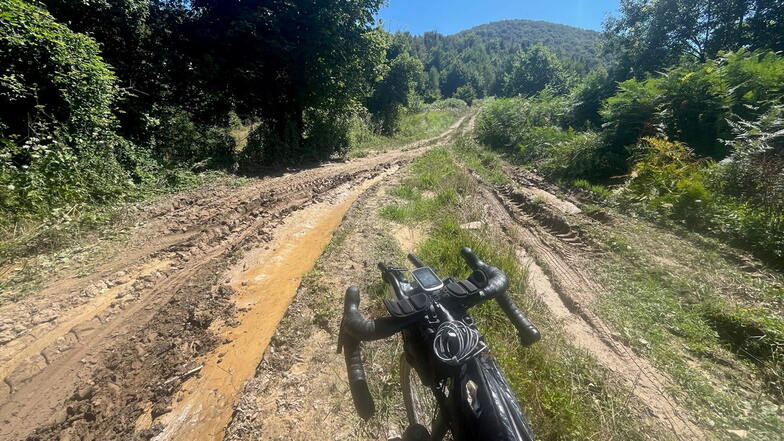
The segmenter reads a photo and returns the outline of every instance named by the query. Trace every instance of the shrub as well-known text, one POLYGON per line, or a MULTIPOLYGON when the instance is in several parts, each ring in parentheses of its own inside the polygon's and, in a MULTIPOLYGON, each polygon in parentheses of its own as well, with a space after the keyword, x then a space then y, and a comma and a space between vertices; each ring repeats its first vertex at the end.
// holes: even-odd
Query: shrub
POLYGON ((714 196, 705 186, 705 177, 700 162, 696 161, 692 152, 682 144, 655 138, 644 138, 638 146, 638 159, 632 169, 631 176, 625 185, 623 193, 636 202, 663 215, 683 220, 690 226, 704 226, 705 218, 702 214, 712 202, 714 196))
POLYGON ((531 142, 524 143, 526 139, 536 138, 537 134, 529 135, 530 131, 540 127, 546 127, 548 131, 554 133, 558 132, 571 105, 568 97, 554 95, 550 90, 545 90, 542 94, 532 98, 506 98, 493 100, 485 107, 478 119, 475 131, 479 142, 495 149, 515 151, 518 145, 522 142, 529 146, 531 142))
POLYGON ((784 137, 781 132, 784 128, 784 106, 773 106, 763 115, 755 121, 742 121, 732 124, 736 139, 728 144, 733 153, 714 181, 724 192, 750 200, 755 204, 773 211, 784 212, 784 137))
POLYGON ((234 151, 234 142, 227 130, 208 126, 195 122, 188 112, 180 108, 169 106, 154 105, 150 114, 145 115, 143 132, 146 138, 144 145, 148 146, 158 159, 165 164, 195 163, 204 160, 209 160, 219 163, 225 163, 232 160, 234 151))
POLYGON ((549 149, 546 160, 542 162, 539 168, 546 175, 552 178, 569 180, 584 177, 596 179, 606 174, 607 165, 614 161, 605 154, 607 153, 603 148, 603 140, 600 134, 592 131, 576 132, 569 130, 567 139, 553 145, 549 149))
POLYGON ((463 101, 470 106, 476 98, 476 93, 474 89, 470 84, 466 84, 457 88, 454 94, 454 97, 463 101))
POLYGON ((630 79, 619 84, 616 94, 608 99, 600 112, 605 122, 603 126, 606 140, 610 148, 617 152, 621 152, 628 146, 636 144, 640 138, 657 135, 656 119, 657 105, 657 99, 661 93, 660 84, 662 80, 652 79, 641 81, 630 79))
POLYGON ((615 82, 604 69, 597 69, 589 74, 577 84, 571 93, 574 104, 568 116, 568 120, 569 124, 576 128, 583 127, 601 127, 602 119, 600 112, 603 102, 613 94, 615 90, 615 82))
POLYGON ((65 26, 58 23, 44 10, 18 0, 0 0, 0 85, 0 142, 3 148, 0 161, 0 207, 7 215, 3 219, 7 221, 20 216, 44 216, 64 205, 85 202, 105 201, 122 193, 128 184, 127 175, 118 162, 117 157, 128 144, 114 134, 115 122, 112 107, 118 91, 112 71, 100 58, 98 44, 89 37, 72 32, 65 26))
POLYGON ((696 159, 692 152, 682 144, 654 138, 646 138, 640 143, 638 161, 634 166, 630 178, 622 189, 621 196, 633 204, 652 212, 683 222, 687 227, 716 235, 735 245, 753 252, 776 266, 784 266, 784 212, 771 207, 763 206, 717 191, 713 182, 721 175, 723 166, 704 159, 696 159))
POLYGON ((468 104, 464 101, 458 98, 445 98, 447 99, 439 100, 435 101, 427 105, 426 110, 445 111, 447 110, 452 111, 461 111, 467 108, 468 104))
POLYGON ((721 76, 716 62, 709 61, 698 65, 680 65, 665 72, 657 83, 660 94, 656 101, 659 112, 657 117, 668 137, 686 143, 699 156, 709 156, 718 160, 726 156, 727 150, 720 140, 728 138, 729 130, 726 120, 730 105, 729 88, 721 76))
POLYGON ((756 119, 769 110, 771 105, 776 102, 780 103, 784 94, 784 58, 779 54, 768 51, 758 51, 750 52, 743 49, 734 52, 725 53, 718 59, 722 78, 729 86, 728 91, 732 114, 744 120, 752 120, 756 119))
POLYGON ((67 27, 56 22, 52 16, 45 11, 20 0, 0 0, 0 57, 0 136, 19 142, 28 135, 31 120, 54 126, 75 137, 93 137, 96 131, 103 131, 112 127, 114 122, 111 108, 118 93, 115 76, 101 58, 99 45, 87 36, 70 31, 67 27))
POLYGON ((521 98, 507 98, 492 100, 483 110, 476 123, 475 130, 478 141, 494 149, 503 150, 513 150, 519 141, 522 132, 530 126, 527 120, 527 116, 524 111, 526 101, 521 98))

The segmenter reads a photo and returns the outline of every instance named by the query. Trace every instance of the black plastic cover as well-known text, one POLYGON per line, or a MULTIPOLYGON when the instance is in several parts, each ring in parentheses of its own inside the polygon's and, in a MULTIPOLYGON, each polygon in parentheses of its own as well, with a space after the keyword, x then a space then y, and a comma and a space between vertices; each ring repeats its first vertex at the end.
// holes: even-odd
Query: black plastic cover
POLYGON ((389 313, 395 317, 406 317, 427 311, 431 303, 431 298, 426 294, 420 293, 412 296, 395 301, 384 299, 384 303, 389 313))

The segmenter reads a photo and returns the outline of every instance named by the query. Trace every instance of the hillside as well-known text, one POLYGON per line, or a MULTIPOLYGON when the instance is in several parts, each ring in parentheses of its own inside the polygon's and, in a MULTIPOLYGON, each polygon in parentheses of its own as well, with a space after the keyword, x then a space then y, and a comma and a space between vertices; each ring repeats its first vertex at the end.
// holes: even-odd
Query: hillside
POLYGON ((520 19, 512 19, 493 22, 480 25, 454 34, 455 36, 476 35, 485 40, 500 40, 516 46, 525 47, 535 44, 540 43, 548 47, 560 57, 573 61, 578 64, 592 67, 600 63, 599 50, 602 34, 598 32, 550 22, 520 19))

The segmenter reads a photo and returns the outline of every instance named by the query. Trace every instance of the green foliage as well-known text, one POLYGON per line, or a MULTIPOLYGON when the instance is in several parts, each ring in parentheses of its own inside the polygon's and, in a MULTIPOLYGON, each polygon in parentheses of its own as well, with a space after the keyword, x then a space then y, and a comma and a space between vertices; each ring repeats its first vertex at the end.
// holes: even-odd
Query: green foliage
POLYGON ((504 152, 516 162, 531 164, 550 177, 558 179, 584 177, 597 178, 608 175, 608 170, 620 160, 610 155, 611 151, 605 148, 604 140, 600 134, 591 131, 579 132, 572 129, 563 129, 561 125, 568 115, 571 103, 568 97, 544 93, 531 99, 520 98, 497 99, 486 105, 477 122, 475 132, 479 142, 497 150, 504 152))
POLYGON ((457 98, 446 98, 448 99, 439 100, 427 105, 427 109, 434 111, 461 111, 467 108, 468 104, 464 101, 457 98))
POLYGON ((710 206, 713 201, 713 194, 705 187, 705 177, 700 163, 696 162, 692 153, 682 144, 654 138, 644 138, 639 148, 641 152, 632 170, 630 179, 626 182, 624 191, 635 201, 643 204, 647 207, 668 216, 683 220, 691 227, 704 227, 703 206, 710 206))
POLYGON ((643 82, 632 79, 620 83, 616 94, 608 99, 600 112, 605 122, 604 128, 609 148, 621 153, 627 146, 635 144, 641 137, 654 136, 657 132, 657 123, 655 116, 657 110, 657 100, 661 93, 660 85, 661 81, 657 79, 651 79, 643 82))
POLYGON ((706 0, 665 0, 653 2, 642 0, 622 0, 620 6, 620 16, 608 19, 605 25, 605 34, 608 38, 607 49, 617 57, 619 68, 624 74, 639 77, 674 64, 684 55, 701 62, 714 57, 724 50, 737 50, 742 48, 780 50, 784 49, 784 6, 779 2, 764 0, 757 1, 737 0, 710 1, 706 0))
POLYGON ((63 205, 95 201, 106 201, 122 192, 126 174, 116 161, 116 153, 121 152, 127 144, 114 135, 115 120, 112 114, 112 105, 118 93, 113 72, 100 58, 98 45, 89 37, 71 32, 66 26, 57 23, 43 10, 18 0, 1 0, 0 5, 0 122, 0 207, 6 222, 25 216, 42 216, 63 205))
POLYGON ((571 104, 567 98, 554 96, 546 91, 535 98, 506 98, 491 100, 484 108, 477 121, 475 131, 477 138, 481 143, 498 150, 514 151, 525 138, 537 138, 536 134, 528 134, 530 130, 537 127, 559 127, 567 114, 571 104))
POLYGON ((464 85, 457 88, 454 94, 454 98, 458 99, 464 102, 469 106, 473 104, 473 102, 476 98, 476 94, 473 88, 469 83, 464 85))
POLYGON ((755 121, 740 121, 733 124, 734 140, 728 144, 733 152, 730 161, 722 166, 714 181, 714 185, 719 185, 723 192, 750 200, 757 206, 766 208, 774 212, 784 212, 784 141, 780 135, 784 127, 784 106, 778 105, 771 108, 755 121))
POLYGON ((234 142, 229 135, 227 130, 220 129, 196 122, 188 112, 178 107, 154 105, 150 114, 144 120, 145 124, 144 131, 148 136, 146 143, 159 161, 165 164, 172 165, 191 163, 205 159, 219 163, 225 163, 233 160, 234 148, 234 142))
POLYGON ((600 68, 593 71, 580 80, 576 86, 571 90, 572 99, 575 103, 569 116, 569 121, 571 125, 577 128, 587 126, 598 128, 602 126, 602 118, 599 112, 604 101, 614 94, 616 85, 605 69, 600 68))
POLYGON ((550 143, 542 160, 537 163, 537 167, 544 175, 556 179, 571 179, 585 177, 596 179, 605 174, 611 160, 603 148, 604 140, 600 134, 592 131, 576 132, 571 130, 564 132, 566 136, 558 142, 550 143))
POLYGON ((555 55, 543 45, 538 44, 517 55, 511 62, 511 69, 504 79, 504 94, 509 97, 518 95, 531 96, 536 94, 548 87, 555 93, 562 93, 566 91, 569 80, 567 72, 555 55))
POLYGON ((774 207, 763 206, 716 191, 714 181, 721 173, 716 173, 718 166, 707 160, 696 160, 691 151, 681 144, 647 137, 640 145, 641 153, 621 194, 623 198, 645 209, 682 222, 690 228, 715 234, 736 245, 754 252, 779 267, 784 263, 784 213, 774 207))
POLYGON ((718 60, 723 80, 729 87, 727 95, 732 114, 743 120, 753 120, 768 111, 773 103, 780 103, 784 94, 784 57, 779 53, 769 52, 752 52, 742 49, 737 51, 723 54, 718 60))
POLYGON ((374 117, 383 135, 390 135, 396 132, 404 108, 409 105, 410 98, 414 91, 417 79, 423 68, 420 61, 403 52, 398 55, 390 61, 381 79, 375 84, 373 93, 368 102, 368 109, 374 117))
POLYGON ((101 60, 98 43, 88 37, 72 32, 65 26, 58 23, 45 11, 20 0, 1 0, 0 5, 0 94, 0 136, 20 142, 36 123, 51 124, 65 133, 75 136, 92 136, 93 132, 109 130, 113 122, 111 107, 118 92, 112 70, 101 60))

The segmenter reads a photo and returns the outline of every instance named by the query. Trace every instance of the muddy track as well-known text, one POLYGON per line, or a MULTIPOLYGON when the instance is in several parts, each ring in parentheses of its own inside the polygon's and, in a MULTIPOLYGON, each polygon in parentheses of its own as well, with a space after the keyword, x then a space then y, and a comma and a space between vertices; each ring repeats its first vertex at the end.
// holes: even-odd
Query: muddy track
POLYGON ((147 439, 161 431, 157 418, 171 410, 171 398, 185 378, 198 373, 199 358, 222 343, 214 327, 235 325, 236 306, 232 300, 235 291, 220 275, 240 253, 272 241, 278 228, 294 213, 359 187, 366 181, 383 176, 423 153, 429 146, 446 141, 472 122, 474 115, 466 115, 438 137, 411 144, 403 149, 342 163, 332 163, 271 178, 259 179, 241 188, 228 187, 199 191, 170 198, 141 213, 130 240, 109 259, 88 275, 50 282, 42 291, 0 309, 0 428, 0 440, 39 439, 147 439), (137 423, 142 415, 149 415, 149 425, 137 423))
POLYGON ((579 224, 592 222, 591 218, 585 216, 575 204, 553 195, 558 191, 539 178, 523 171, 518 171, 510 167, 506 172, 515 181, 515 185, 494 187, 483 182, 482 190, 485 194, 486 210, 493 222, 499 224, 512 243, 518 244, 517 253, 520 262, 528 267, 530 289, 543 301, 581 348, 588 350, 601 365, 613 372, 622 387, 630 392, 647 408, 648 418, 653 426, 661 428, 676 438, 683 440, 704 440, 709 438, 699 427, 688 411, 680 406, 668 390, 667 385, 673 383, 669 377, 632 351, 588 306, 603 289, 584 268, 595 251, 593 245, 581 232, 579 224))

